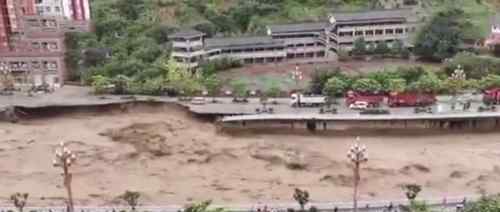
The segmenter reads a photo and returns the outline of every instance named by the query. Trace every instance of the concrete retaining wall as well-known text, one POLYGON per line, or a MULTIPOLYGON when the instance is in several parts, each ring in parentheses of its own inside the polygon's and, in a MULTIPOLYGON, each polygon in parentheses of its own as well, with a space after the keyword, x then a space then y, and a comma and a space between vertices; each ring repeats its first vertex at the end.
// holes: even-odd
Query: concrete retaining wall
POLYGON ((315 131, 353 131, 360 130, 375 131, 379 130, 388 131, 419 131, 468 130, 490 131, 500 129, 500 118, 482 118, 480 119, 448 120, 326 120, 261 120, 243 121, 225 122, 221 123, 223 129, 229 130, 233 129, 244 130, 266 130, 270 131, 275 130, 289 130, 300 131, 304 130, 315 131))

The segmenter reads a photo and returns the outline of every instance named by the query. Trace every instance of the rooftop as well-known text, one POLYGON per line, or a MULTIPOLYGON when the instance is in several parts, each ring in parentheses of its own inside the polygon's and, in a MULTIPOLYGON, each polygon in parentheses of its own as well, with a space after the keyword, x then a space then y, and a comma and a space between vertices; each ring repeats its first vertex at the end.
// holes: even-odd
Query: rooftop
POLYGON ((324 30, 328 25, 328 23, 326 22, 310 22, 308 23, 301 23, 289 24, 271 25, 268 27, 271 33, 284 33, 303 32, 320 32, 324 30))
POLYGON ((193 29, 184 29, 170 35, 169 34, 169 38, 189 38, 198 36, 202 36, 205 35, 204 33, 193 29))
POLYGON ((210 49, 226 47, 236 48, 241 47, 251 46, 258 47, 281 46, 284 45, 284 42, 279 40, 273 40, 272 37, 268 36, 257 36, 253 37, 240 37, 218 38, 205 39, 206 46, 210 49))
POLYGON ((335 18, 336 22, 347 22, 364 21, 387 20, 387 19, 404 20, 411 16, 413 10, 407 9, 398 9, 396 10, 374 10, 370 11, 350 12, 343 12, 335 13, 337 12, 332 13, 333 17, 335 18))

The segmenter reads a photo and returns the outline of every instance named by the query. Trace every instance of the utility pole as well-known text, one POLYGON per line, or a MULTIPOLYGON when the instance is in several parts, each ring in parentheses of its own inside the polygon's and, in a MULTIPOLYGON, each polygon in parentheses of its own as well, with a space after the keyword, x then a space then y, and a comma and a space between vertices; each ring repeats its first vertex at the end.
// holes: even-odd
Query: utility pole
POLYGON ((357 203, 359 192, 358 190, 360 181, 361 180, 360 173, 360 167, 362 163, 366 163, 368 160, 368 155, 366 151, 366 147, 364 145, 360 146, 359 143, 360 138, 358 136, 356 139, 356 143, 351 146, 349 151, 348 152, 347 156, 349 160, 353 163, 354 181, 353 203, 353 206, 354 212, 358 212, 358 207, 357 203))

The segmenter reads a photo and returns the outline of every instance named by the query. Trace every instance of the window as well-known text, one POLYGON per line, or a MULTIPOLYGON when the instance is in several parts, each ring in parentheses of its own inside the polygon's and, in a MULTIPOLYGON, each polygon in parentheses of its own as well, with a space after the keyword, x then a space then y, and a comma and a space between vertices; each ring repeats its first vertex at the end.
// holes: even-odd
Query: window
POLYGON ((40 44, 37 42, 32 42, 32 48, 35 49, 39 49, 40 48, 40 44))
POLYGON ((36 9, 37 14, 39 15, 43 15, 44 12, 43 7, 37 6, 36 9))
POLYGON ((55 12, 60 12, 60 7, 57 6, 54 8, 55 12))
POLYGON ((52 49, 57 50, 58 48, 58 47, 57 43, 53 42, 54 43, 51 43, 49 47, 52 49))
POLYGON ((38 4, 42 4, 43 2, 43 0, 35 0, 35 3, 38 4))
POLYGON ((51 11, 51 7, 46 7, 45 10, 50 13, 51 11))

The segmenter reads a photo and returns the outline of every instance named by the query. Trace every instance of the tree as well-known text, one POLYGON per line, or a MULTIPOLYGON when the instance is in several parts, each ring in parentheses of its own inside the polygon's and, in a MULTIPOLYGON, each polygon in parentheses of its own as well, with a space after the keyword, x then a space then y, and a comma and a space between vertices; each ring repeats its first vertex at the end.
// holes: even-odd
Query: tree
POLYGON ((406 196, 408 200, 412 201, 415 200, 421 190, 422 190, 420 185, 416 184, 405 184, 407 185, 403 185, 403 189, 405 192, 405 196, 406 196))
POLYGON ((461 52, 457 54, 452 58, 448 59, 445 63, 444 70, 446 74, 451 75, 459 65, 462 67, 468 78, 476 79, 480 79, 490 74, 500 74, 499 69, 500 71, 500 59, 495 57, 480 55, 476 55, 471 53, 465 52, 461 52))
POLYGON ((333 77, 336 77, 342 80, 347 84, 348 84, 348 88, 352 83, 352 82, 351 78, 347 76, 343 73, 341 72, 340 68, 337 68, 333 70, 325 70, 315 69, 311 75, 311 80, 309 83, 309 91, 314 94, 322 94, 324 90, 324 86, 329 79, 333 77))
POLYGON ((276 98, 280 95, 281 91, 281 90, 277 82, 273 80, 270 84, 266 87, 265 94, 267 97, 276 98))
POLYGON ((124 194, 120 195, 120 198, 125 201, 126 201, 129 206, 130 206, 132 211, 135 211, 136 209, 137 204, 138 206, 138 201, 140 197, 140 193, 138 192, 133 191, 129 191, 127 190, 124 194))
POLYGON ((414 52, 418 55, 425 59, 440 61, 446 58, 452 57, 454 55, 459 51, 459 46, 461 46, 463 41, 465 28, 471 25, 467 19, 467 17, 463 10, 457 7, 451 7, 439 12, 433 16, 429 23, 421 28, 416 37, 414 52))
POLYGON ((95 94, 103 94, 107 92, 109 87, 110 87, 111 83, 109 78, 101 75, 96 75, 92 77, 92 86, 95 94))
POLYGON ((193 28, 206 34, 207 37, 212 37, 216 34, 217 30, 216 26, 211 22, 202 22, 204 23, 200 23, 194 26, 193 28))
POLYGON ((296 202, 300 205, 301 209, 301 211, 305 211, 305 206, 309 201, 309 193, 305 190, 303 190, 296 188, 294 192, 294 193, 293 197, 296 202))
POLYGON ((26 205, 28 197, 28 193, 21 193, 17 192, 19 193, 12 194, 10 198, 10 199, 15 207, 18 209, 18 212, 23 212, 23 210, 26 205))
POLYGON ((207 77, 203 80, 203 84, 204 86, 207 90, 209 96, 212 96, 212 102, 216 102, 216 100, 215 98, 219 91, 222 86, 222 85, 220 81, 217 77, 216 75, 212 75, 208 77, 207 77))
POLYGON ((368 44, 367 51, 366 50, 367 54, 373 54, 375 53, 376 45, 374 42, 371 42, 368 44))
POLYGON ((131 82, 131 79, 126 76, 122 75, 118 75, 111 79, 111 83, 114 87, 113 94, 121 95, 124 94, 128 93, 128 89, 131 82))
POLYGON ((441 81, 435 73, 430 71, 426 71, 417 81, 413 83, 411 87, 419 92, 435 93, 436 92, 440 90, 442 86, 442 82, 441 81))
POLYGON ((396 72, 397 71, 385 70, 381 70, 383 71, 378 71, 369 73, 365 75, 366 78, 371 79, 376 81, 380 84, 381 88, 381 90, 386 91, 390 91, 389 87, 390 83, 389 81, 393 79, 399 79, 401 78, 400 73, 396 72))
POLYGON ((355 55, 365 55, 367 53, 366 44, 366 43, 363 37, 360 37, 355 40, 353 44, 352 54, 355 55))
POLYGON ((382 87, 378 81, 371 79, 366 78, 362 78, 355 81, 352 86, 353 89, 360 92, 377 92, 382 90, 382 87))
POLYGON ((491 196, 484 196, 477 201, 467 204, 464 210, 464 212, 496 212, 500 211, 500 196, 498 195, 495 195, 491 196))
POLYGON ((348 88, 348 84, 344 81, 340 79, 337 77, 333 77, 329 79, 328 80, 325 84, 323 90, 323 94, 327 96, 333 100, 333 103, 337 102, 335 100, 337 95, 343 93, 348 88))
POLYGON ((385 41, 382 41, 378 42, 374 51, 375 54, 378 54, 383 56, 384 55, 388 54, 390 51, 390 50, 386 42, 385 41))
POLYGON ((399 40, 395 40, 392 45, 391 50, 392 54, 397 55, 402 55, 403 52, 405 48, 404 43, 403 41, 398 39, 399 40))
POLYGON ((499 75, 490 74, 485 77, 481 79, 479 84, 480 84, 482 89, 486 89, 500 87, 500 75, 499 75))
POLYGON ((247 95, 247 89, 248 85, 247 85, 246 81, 240 80, 236 80, 232 82, 231 85, 234 97, 237 98, 245 98, 247 95))
POLYGON ((186 212, 224 212, 226 211, 222 208, 220 208, 210 209, 209 207, 211 203, 211 201, 203 201, 203 202, 191 204, 186 206, 185 207, 183 211, 186 212))
POLYGON ((407 86, 406 80, 401 78, 397 78, 399 79, 390 79, 388 85, 388 89, 391 93, 392 92, 400 93, 405 91, 407 86))
POLYGON ((201 90, 201 84, 199 75, 194 75, 187 69, 182 67, 176 62, 171 58, 163 67, 167 72, 166 81, 167 86, 172 90, 177 91, 177 92, 185 95, 185 96, 189 96, 194 95, 195 92, 201 90))

